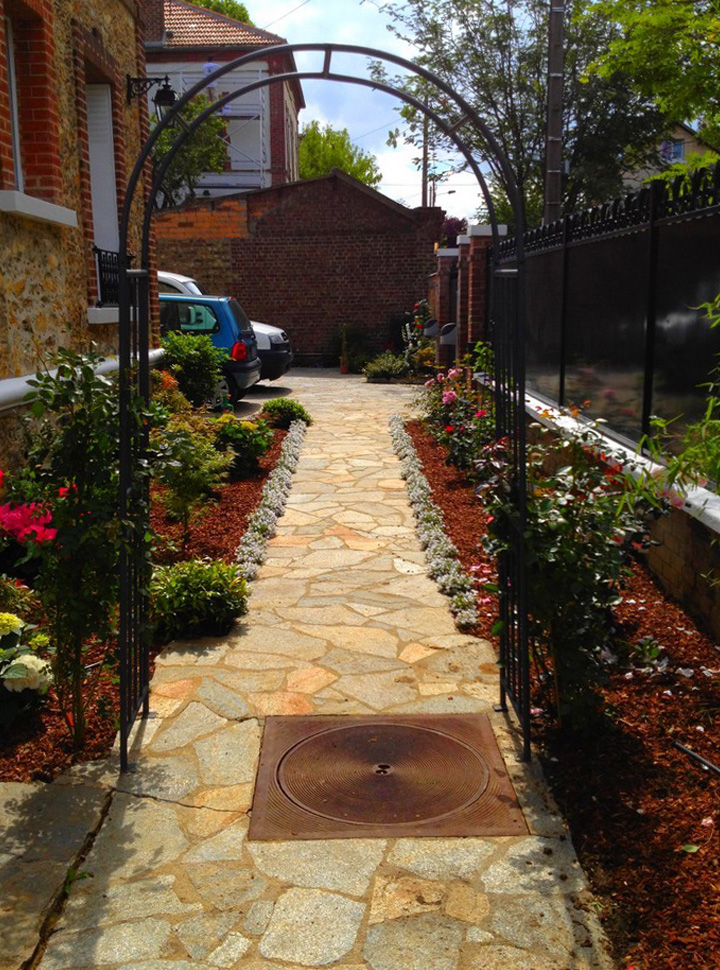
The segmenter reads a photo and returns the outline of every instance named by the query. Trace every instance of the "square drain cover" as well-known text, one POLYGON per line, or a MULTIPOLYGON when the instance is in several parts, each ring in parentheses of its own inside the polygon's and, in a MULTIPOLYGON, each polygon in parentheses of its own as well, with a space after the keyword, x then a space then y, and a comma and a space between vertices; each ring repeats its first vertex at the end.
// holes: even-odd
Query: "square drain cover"
POLYGON ((459 715, 367 716, 285 716, 266 719, 249 832, 250 840, 275 840, 386 837, 526 835, 528 830, 486 715, 459 715))

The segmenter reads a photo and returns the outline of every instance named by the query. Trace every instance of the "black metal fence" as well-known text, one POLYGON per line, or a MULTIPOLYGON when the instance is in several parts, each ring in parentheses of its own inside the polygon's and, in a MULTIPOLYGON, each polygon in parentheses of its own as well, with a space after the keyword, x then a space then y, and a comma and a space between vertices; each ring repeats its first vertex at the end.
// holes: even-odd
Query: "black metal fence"
POLYGON ((498 584, 500 592, 500 664, 501 708, 506 710, 506 698, 510 699, 519 719, 523 736, 523 758, 528 761, 530 754, 530 704, 525 565, 526 491, 526 450, 524 328, 524 304, 521 276, 517 269, 500 269, 493 274, 491 286, 491 329, 495 359, 494 383, 497 437, 505 443, 508 471, 506 500, 513 513, 508 516, 509 536, 508 548, 498 556, 498 584))
MULTIPOLYGON (((635 442, 651 430, 651 417, 680 418, 677 427, 698 417, 704 409, 703 383, 707 381, 720 353, 720 330, 713 330, 700 307, 720 293, 720 165, 669 185, 657 181, 631 196, 576 214, 525 235, 528 311, 526 315, 527 389, 566 406, 589 402, 584 413, 607 420, 609 429, 635 442)), ((501 263, 511 266, 517 253, 514 239, 500 245, 499 256, 501 263)))
POLYGON ((121 275, 127 291, 121 307, 119 354, 120 361, 119 382, 121 431, 120 438, 120 468, 119 509, 125 532, 120 561, 119 655, 120 659, 120 730, 121 770, 127 771, 130 731, 141 709, 145 718, 149 712, 149 653, 148 590, 150 569, 147 533, 149 516, 148 425, 144 417, 149 401, 149 302, 148 270, 128 270, 121 275))

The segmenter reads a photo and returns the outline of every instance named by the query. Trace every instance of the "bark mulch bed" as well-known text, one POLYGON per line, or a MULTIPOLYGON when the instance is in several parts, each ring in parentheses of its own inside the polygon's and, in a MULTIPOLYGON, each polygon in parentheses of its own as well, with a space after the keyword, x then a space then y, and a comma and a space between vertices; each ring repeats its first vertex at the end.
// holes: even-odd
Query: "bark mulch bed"
MULTIPOLYGON (((639 666, 614 668, 602 692, 609 712, 604 727, 588 737, 562 737, 541 714, 534 721, 534 743, 558 802, 570 825, 573 841, 601 906, 600 916, 613 945, 619 967, 637 970, 712 970, 720 969, 720 778, 674 747, 676 741, 720 766, 720 676, 720 649, 683 610, 661 591, 642 564, 636 564, 615 617, 618 641, 636 642, 643 637, 654 637, 669 660, 663 673, 639 666)), ((469 481, 444 463, 446 452, 414 422, 408 427, 437 504, 442 508, 449 536, 457 547, 464 566, 483 578, 493 572, 480 544, 486 528, 485 515, 469 481)), ((493 597, 478 593, 482 619, 474 632, 488 638, 496 617, 493 597)))
MULTIPOLYGON (((87 741, 80 751, 73 750, 69 732, 61 711, 51 691, 45 703, 35 711, 20 717, 4 732, 0 742, 0 781, 50 781, 75 763, 99 759, 107 755, 115 741, 119 708, 118 683, 108 672, 103 672, 100 678, 95 703, 89 707, 87 741)), ((160 563, 176 562, 181 558, 212 557, 231 563, 249 516, 258 503, 265 483, 277 460, 286 431, 276 430, 273 444, 268 454, 261 460, 258 472, 245 480, 224 485, 219 492, 217 503, 211 503, 192 521, 188 549, 180 553, 181 528, 177 523, 169 521, 157 502, 153 502, 151 517, 152 528, 161 540, 155 558, 160 563), (166 545, 169 539, 174 549, 166 545)))

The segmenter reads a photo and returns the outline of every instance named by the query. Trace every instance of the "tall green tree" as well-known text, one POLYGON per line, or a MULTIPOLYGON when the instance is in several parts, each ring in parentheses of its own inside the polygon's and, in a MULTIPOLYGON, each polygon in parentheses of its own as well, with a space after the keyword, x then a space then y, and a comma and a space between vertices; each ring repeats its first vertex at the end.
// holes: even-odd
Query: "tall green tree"
MULTIPOLYGON (((213 115, 205 121, 176 154, 170 163, 162 181, 162 208, 174 206, 189 198, 193 198, 200 179, 205 172, 222 172, 226 161, 225 124, 222 118, 213 115)), ((178 133, 177 128, 167 128, 160 134, 152 153, 153 169, 155 173, 170 151, 178 133)), ((182 110, 182 117, 187 122, 192 122, 211 102, 206 95, 198 95, 182 110)))
POLYGON ((347 129, 336 130, 327 124, 322 130, 318 121, 312 121, 302 129, 300 134, 299 153, 299 169, 300 179, 309 179, 325 176, 334 169, 338 169, 352 176, 372 188, 380 183, 382 176, 374 156, 352 144, 347 129))
MULTIPOLYGON (((530 226, 540 220, 543 196, 549 0, 406 0, 385 4, 397 36, 415 45, 419 52, 418 61, 453 87, 469 102, 488 125, 508 159, 526 205, 530 226)), ((563 155, 567 170, 564 180, 564 204, 567 212, 611 197, 622 190, 622 174, 650 156, 663 127, 662 116, 650 99, 637 91, 629 76, 616 72, 607 77, 588 77, 587 68, 600 50, 619 34, 618 27, 601 18, 581 19, 578 15, 589 0, 571 0, 567 3, 563 155)), ((508 210, 505 174, 483 140, 466 126, 460 130, 486 168, 494 195, 505 214, 508 210)), ((407 85, 421 100, 428 97, 432 107, 453 122, 459 113, 419 80, 408 80, 407 85)), ((423 123, 412 108, 404 107, 401 112, 406 122, 406 137, 419 146, 423 139, 423 123)))
POLYGON ((254 25, 250 18, 246 6, 238 0, 192 0, 195 4, 233 19, 249 25, 254 25))
POLYGON ((617 32, 592 66, 601 78, 607 78, 619 72, 630 74, 642 92, 655 101, 666 117, 675 122, 698 121, 700 137, 717 150, 720 146, 720 3, 716 0, 631 0, 603 0, 589 5, 585 17, 609 20, 617 26, 617 32))

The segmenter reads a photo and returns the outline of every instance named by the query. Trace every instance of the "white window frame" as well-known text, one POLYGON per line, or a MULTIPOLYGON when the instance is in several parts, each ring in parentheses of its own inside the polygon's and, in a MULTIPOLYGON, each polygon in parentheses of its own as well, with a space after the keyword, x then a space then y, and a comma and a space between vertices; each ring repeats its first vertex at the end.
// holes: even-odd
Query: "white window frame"
POLYGON ((18 107, 17 86, 14 40, 12 23, 9 18, 5 18, 5 35, 6 43, 10 114, 10 131, 14 176, 14 184, 17 191, 24 192, 24 185, 20 141, 20 131, 18 107))

